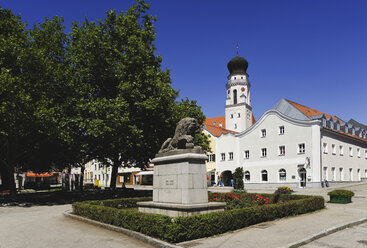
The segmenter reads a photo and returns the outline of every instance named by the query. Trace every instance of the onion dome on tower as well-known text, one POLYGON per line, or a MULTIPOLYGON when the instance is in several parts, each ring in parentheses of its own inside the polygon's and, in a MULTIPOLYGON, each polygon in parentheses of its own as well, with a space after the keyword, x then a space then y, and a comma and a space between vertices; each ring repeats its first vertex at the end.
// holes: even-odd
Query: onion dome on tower
POLYGON ((237 54, 236 57, 233 58, 228 62, 227 67, 229 71, 230 75, 237 74, 245 74, 247 75, 246 71, 248 67, 248 63, 245 58, 241 57, 237 54))

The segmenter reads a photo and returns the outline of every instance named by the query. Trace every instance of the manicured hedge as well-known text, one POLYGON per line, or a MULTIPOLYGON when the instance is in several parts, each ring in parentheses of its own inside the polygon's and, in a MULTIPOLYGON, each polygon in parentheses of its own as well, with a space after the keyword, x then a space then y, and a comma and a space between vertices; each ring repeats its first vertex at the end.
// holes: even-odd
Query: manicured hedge
POLYGON ((324 208, 324 198, 320 196, 310 196, 282 195, 281 200, 278 204, 274 204, 230 210, 222 212, 218 212, 187 217, 172 218, 163 215, 139 213, 136 209, 119 209, 111 207, 106 207, 106 205, 113 206, 125 205, 134 207, 137 201, 147 200, 147 198, 135 198, 115 200, 104 201, 82 202, 73 203, 73 210, 75 214, 105 223, 110 224, 143 233, 147 235, 174 243, 211 236, 229 231, 238 229, 262 222, 284 217, 301 214, 324 208))
POLYGON ((354 196, 354 192, 347 190, 334 190, 327 193, 329 194, 327 195, 331 196, 335 196, 350 197, 354 196))

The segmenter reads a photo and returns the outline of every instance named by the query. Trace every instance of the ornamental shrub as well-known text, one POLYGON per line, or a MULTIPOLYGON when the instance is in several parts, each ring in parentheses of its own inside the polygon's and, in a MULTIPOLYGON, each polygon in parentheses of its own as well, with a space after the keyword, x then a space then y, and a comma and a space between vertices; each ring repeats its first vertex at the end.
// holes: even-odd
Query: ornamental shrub
POLYGON ((287 186, 280 186, 282 187, 278 187, 276 191, 273 193, 278 194, 290 194, 294 191, 289 187, 287 186))
POLYGON ((233 172, 234 185, 234 189, 238 189, 240 190, 244 189, 244 185, 243 181, 244 175, 243 167, 237 167, 235 170, 234 174, 233 172))
POLYGON ((340 189, 341 190, 335 190, 328 192, 328 195, 331 196, 335 196, 348 197, 352 197, 354 196, 354 192, 348 190, 344 190, 340 189))
MULTIPOLYGON (((324 198, 320 196, 281 195, 278 204, 268 204, 224 211, 185 217, 172 218, 164 215, 141 213, 136 210, 136 202, 148 199, 146 198, 140 198, 120 199, 103 201, 83 202, 79 202, 73 203, 73 213, 90 219, 136 231, 147 235, 174 243, 211 236, 229 231, 243 228, 258 223, 288 216, 302 214, 324 208, 324 198), (119 204, 134 207, 132 208, 120 209, 112 206, 119 206, 119 204)), ((256 198, 256 194, 243 194, 245 197, 256 198)), ((261 194, 265 197, 271 199, 275 196, 271 194, 261 194)))

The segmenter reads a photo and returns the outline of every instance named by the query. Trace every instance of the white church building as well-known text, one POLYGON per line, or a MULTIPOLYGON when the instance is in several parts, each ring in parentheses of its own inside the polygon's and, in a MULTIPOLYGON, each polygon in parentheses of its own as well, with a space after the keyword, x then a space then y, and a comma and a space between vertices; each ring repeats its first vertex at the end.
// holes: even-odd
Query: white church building
POLYGON ((367 126, 352 119, 346 122, 336 117, 302 105, 286 99, 282 99, 272 108, 267 111, 254 123, 250 97, 250 85, 247 72, 248 62, 238 55, 227 64, 230 74, 226 85, 227 95, 225 110, 225 123, 218 123, 211 121, 219 118, 208 118, 204 124, 204 130, 210 133, 210 127, 220 125, 220 129, 229 130, 231 132, 222 132, 216 136, 216 174, 221 176, 225 185, 229 185, 232 174, 237 167, 243 167, 245 174, 244 179, 245 187, 250 188, 286 186, 295 187, 321 187, 321 183, 326 181, 330 184, 340 182, 355 182, 367 177, 367 126))

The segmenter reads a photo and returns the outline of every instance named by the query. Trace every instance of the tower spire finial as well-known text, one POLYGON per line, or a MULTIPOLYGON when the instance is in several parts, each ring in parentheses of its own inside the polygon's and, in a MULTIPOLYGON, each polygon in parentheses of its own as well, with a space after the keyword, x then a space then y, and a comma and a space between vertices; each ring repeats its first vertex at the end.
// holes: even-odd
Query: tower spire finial
POLYGON ((237 44, 236 48, 237 52, 237 56, 238 56, 239 46, 238 47, 238 42, 237 40, 237 44))

